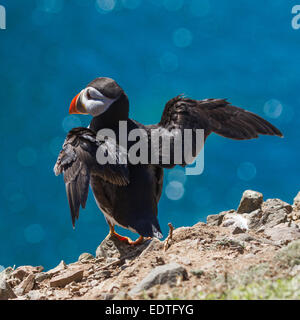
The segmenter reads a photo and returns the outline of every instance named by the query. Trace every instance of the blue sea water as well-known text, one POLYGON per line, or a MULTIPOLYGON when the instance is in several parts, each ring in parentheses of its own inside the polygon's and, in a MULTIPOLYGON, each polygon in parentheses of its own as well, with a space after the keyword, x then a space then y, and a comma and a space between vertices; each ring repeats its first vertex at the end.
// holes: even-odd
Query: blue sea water
POLYGON ((0 173, 0 268, 15 265, 42 265, 47 269, 56 266, 62 258, 68 263, 76 260, 82 252, 94 253, 97 246, 107 234, 108 227, 90 192, 86 210, 82 211, 75 230, 72 228, 63 179, 53 174, 53 167, 66 134, 72 127, 88 125, 89 116, 68 116, 69 102, 85 85, 98 76, 113 77, 124 89, 130 98, 130 117, 146 124, 158 123, 165 103, 174 96, 183 93, 195 99, 214 98, 227 98, 232 104, 257 113, 278 126, 285 135, 284 139, 264 136, 250 141, 234 141, 215 135, 209 137, 205 146, 205 170, 200 176, 185 176, 182 167, 165 171, 165 182, 162 199, 159 204, 159 219, 165 236, 168 231, 167 223, 172 222, 175 227, 186 226, 205 220, 207 215, 237 207, 243 191, 248 188, 262 192, 265 198, 279 198, 290 203, 300 189, 299 176, 299 135, 300 31, 292 28, 292 8, 298 1, 282 0, 249 1, 213 0, 41 0, 34 1, 0 0, 6 10, 7 30, 0 30, 0 126, 1 148, 0 173))

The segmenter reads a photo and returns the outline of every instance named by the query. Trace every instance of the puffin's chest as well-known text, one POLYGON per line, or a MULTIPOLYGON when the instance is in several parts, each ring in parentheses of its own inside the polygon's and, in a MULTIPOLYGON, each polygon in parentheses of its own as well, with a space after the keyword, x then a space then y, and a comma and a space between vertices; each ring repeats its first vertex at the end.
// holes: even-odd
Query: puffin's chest
POLYGON ((157 183, 155 175, 151 167, 142 165, 136 165, 134 166, 130 166, 130 183, 126 186, 117 186, 107 182, 96 176, 91 177, 91 186, 97 203, 101 210, 111 214, 116 211, 123 210, 121 211, 132 210, 134 211, 141 210, 145 207, 152 206, 156 195, 157 183))

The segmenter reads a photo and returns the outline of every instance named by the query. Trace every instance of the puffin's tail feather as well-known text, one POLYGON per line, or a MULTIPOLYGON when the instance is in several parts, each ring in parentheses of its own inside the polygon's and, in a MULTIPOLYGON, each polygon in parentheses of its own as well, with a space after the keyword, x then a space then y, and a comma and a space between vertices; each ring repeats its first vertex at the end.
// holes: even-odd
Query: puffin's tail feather
POLYGON ((158 221, 150 222, 149 224, 149 221, 141 221, 137 223, 136 223, 134 227, 134 228, 137 232, 139 234, 144 237, 155 237, 159 239, 160 239, 163 237, 158 221))
POLYGON ((159 231, 153 224, 152 226, 153 236, 159 239, 161 239, 163 236, 162 232, 161 232, 159 227, 159 231))

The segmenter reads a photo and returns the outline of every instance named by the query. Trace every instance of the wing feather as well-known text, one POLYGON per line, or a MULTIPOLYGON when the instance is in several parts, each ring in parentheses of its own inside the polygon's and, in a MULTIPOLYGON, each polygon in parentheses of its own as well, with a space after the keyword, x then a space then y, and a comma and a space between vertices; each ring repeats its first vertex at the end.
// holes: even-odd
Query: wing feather
POLYGON ((129 172, 127 166, 124 162, 120 163, 118 154, 120 154, 122 158, 127 156, 124 150, 120 150, 114 141, 99 141, 96 137, 95 133, 91 130, 86 128, 75 128, 69 132, 61 150, 54 168, 55 175, 63 174, 70 210, 73 227, 75 226, 75 221, 78 220, 80 207, 85 208, 88 194, 90 179, 91 175, 95 175, 108 182, 121 186, 129 184, 129 172), (99 147, 108 152, 110 161, 113 157, 115 160, 115 164, 106 163, 102 164, 97 163, 96 154, 99 147))
MULTIPOLYGON (((180 95, 168 101, 163 112, 160 124, 147 126, 149 130, 155 128, 171 130, 176 129, 184 130, 185 129, 204 129, 204 140, 213 132, 225 137, 237 140, 241 140, 257 138, 260 135, 273 135, 283 137, 282 133, 276 127, 266 120, 253 113, 238 107, 233 106, 225 99, 214 99, 196 100, 190 99, 180 95)), ((199 152, 199 148, 195 147, 195 134, 192 141, 193 149, 199 152)), ((158 152, 160 156, 164 153, 160 145, 158 152)), ((166 167, 171 167, 176 164, 172 163, 166 167)), ((183 160, 183 166, 185 165, 183 160)))

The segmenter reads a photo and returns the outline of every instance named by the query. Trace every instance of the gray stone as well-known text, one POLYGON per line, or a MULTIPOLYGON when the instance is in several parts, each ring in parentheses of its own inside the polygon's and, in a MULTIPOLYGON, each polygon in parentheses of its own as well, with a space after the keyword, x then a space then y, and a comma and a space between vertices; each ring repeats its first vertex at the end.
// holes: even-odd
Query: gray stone
POLYGON ((223 227, 230 227, 233 229, 235 229, 237 227, 241 229, 242 230, 248 230, 248 221, 247 219, 242 216, 244 215, 233 213, 234 214, 229 213, 227 214, 226 214, 221 225, 223 227))
POLYGON ((260 225, 260 220, 262 217, 262 213, 261 209, 258 209, 248 214, 247 215, 248 225, 249 229, 254 229, 260 225))
POLYGON ((294 205, 293 203, 295 211, 300 211, 300 192, 299 192, 294 199, 294 205))
POLYGON ((50 280, 50 286, 53 287, 64 287, 68 284, 74 281, 76 282, 81 281, 81 280, 83 276, 83 270, 78 270, 70 271, 72 270, 68 270, 50 280))
POLYGON ((0 280, 5 280, 9 279, 14 270, 14 268, 10 267, 9 267, 5 269, 1 272, 0 273, 0 280))
POLYGON ((218 226, 222 224, 224 216, 228 213, 230 213, 233 211, 231 210, 229 211, 225 211, 215 215, 208 215, 207 218, 207 225, 214 226, 218 226))
POLYGON ((41 266, 34 267, 32 266, 23 266, 19 267, 11 273, 11 277, 21 280, 21 281, 30 274, 40 273, 40 272, 44 270, 45 269, 41 266))
POLYGON ((250 234, 241 233, 243 234, 239 234, 235 239, 238 241, 245 242, 249 242, 255 240, 255 238, 254 237, 249 235, 250 234))
POLYGON ((297 227, 293 226, 289 226, 289 225, 285 223, 280 223, 282 224, 277 225, 274 227, 266 228, 264 232, 264 234, 274 241, 291 241, 295 240, 300 239, 300 229, 297 227))
POLYGON ((88 253, 83 253, 79 256, 78 261, 79 261, 83 263, 88 262, 90 260, 94 259, 94 256, 92 254, 88 253))
POLYGON ((44 272, 42 272, 37 274, 36 273, 35 280, 38 284, 39 283, 45 280, 50 277, 48 273, 44 272))
POLYGON ((153 238, 149 244, 141 254, 140 257, 142 257, 149 253, 149 252, 160 251, 163 247, 163 242, 156 238, 153 238))
POLYGON ((106 263, 109 264, 119 261, 119 259, 115 257, 111 257, 113 258, 108 258, 106 259, 106 263))
POLYGON ((236 234, 245 233, 246 229, 243 229, 237 226, 233 229, 232 234, 236 234))
POLYGON ((5 300, 17 298, 17 297, 12 289, 8 283, 4 279, 0 279, 0 300, 5 300))
POLYGON ((269 199, 263 204, 262 208, 263 212, 262 217, 260 220, 259 226, 264 225, 269 228, 271 228, 281 223, 283 223, 287 221, 288 214, 292 212, 292 206, 289 204, 279 199, 269 199))
POLYGON ((263 212, 274 213, 280 210, 284 209, 286 213, 288 213, 292 212, 292 206, 289 204, 279 199, 268 199, 267 201, 263 203, 262 208, 263 212))
POLYGON ((203 270, 199 269, 197 270, 193 270, 190 272, 194 275, 198 278, 199 278, 203 275, 204 275, 205 272, 203 270))
POLYGON ((27 293, 33 289, 35 282, 35 278, 34 274, 29 274, 23 281, 20 285, 21 289, 22 288, 24 293, 27 293))
POLYGON ((29 291, 26 295, 26 299, 27 298, 30 300, 46 300, 46 295, 38 290, 33 290, 29 291))
POLYGON ((157 284, 161 284, 168 283, 172 285, 172 284, 176 283, 177 277, 181 277, 185 280, 188 278, 186 269, 178 264, 176 263, 172 263, 161 266, 159 266, 154 269, 138 284, 129 292, 130 296, 138 293, 144 290, 147 290, 157 284))
POLYGON ((145 248, 150 244, 150 241, 144 241, 143 243, 133 246, 132 246, 127 243, 123 241, 120 241, 119 239, 112 235, 108 235, 101 243, 98 247, 96 251, 96 257, 98 258, 102 257, 106 259, 112 258, 116 258, 118 259, 122 258, 126 256, 130 256, 134 257, 140 255, 145 248))
POLYGON ((250 190, 246 190, 243 194, 239 206, 237 210, 238 213, 250 213, 255 210, 260 209, 263 202, 263 194, 255 191, 250 190))
POLYGON ((108 278, 111 276, 111 271, 107 270, 102 270, 98 272, 95 272, 94 277, 95 279, 108 278))
POLYGON ((51 277, 57 274, 61 271, 67 269, 67 267, 66 263, 62 260, 59 265, 52 269, 46 272, 47 273, 49 277, 51 277))

